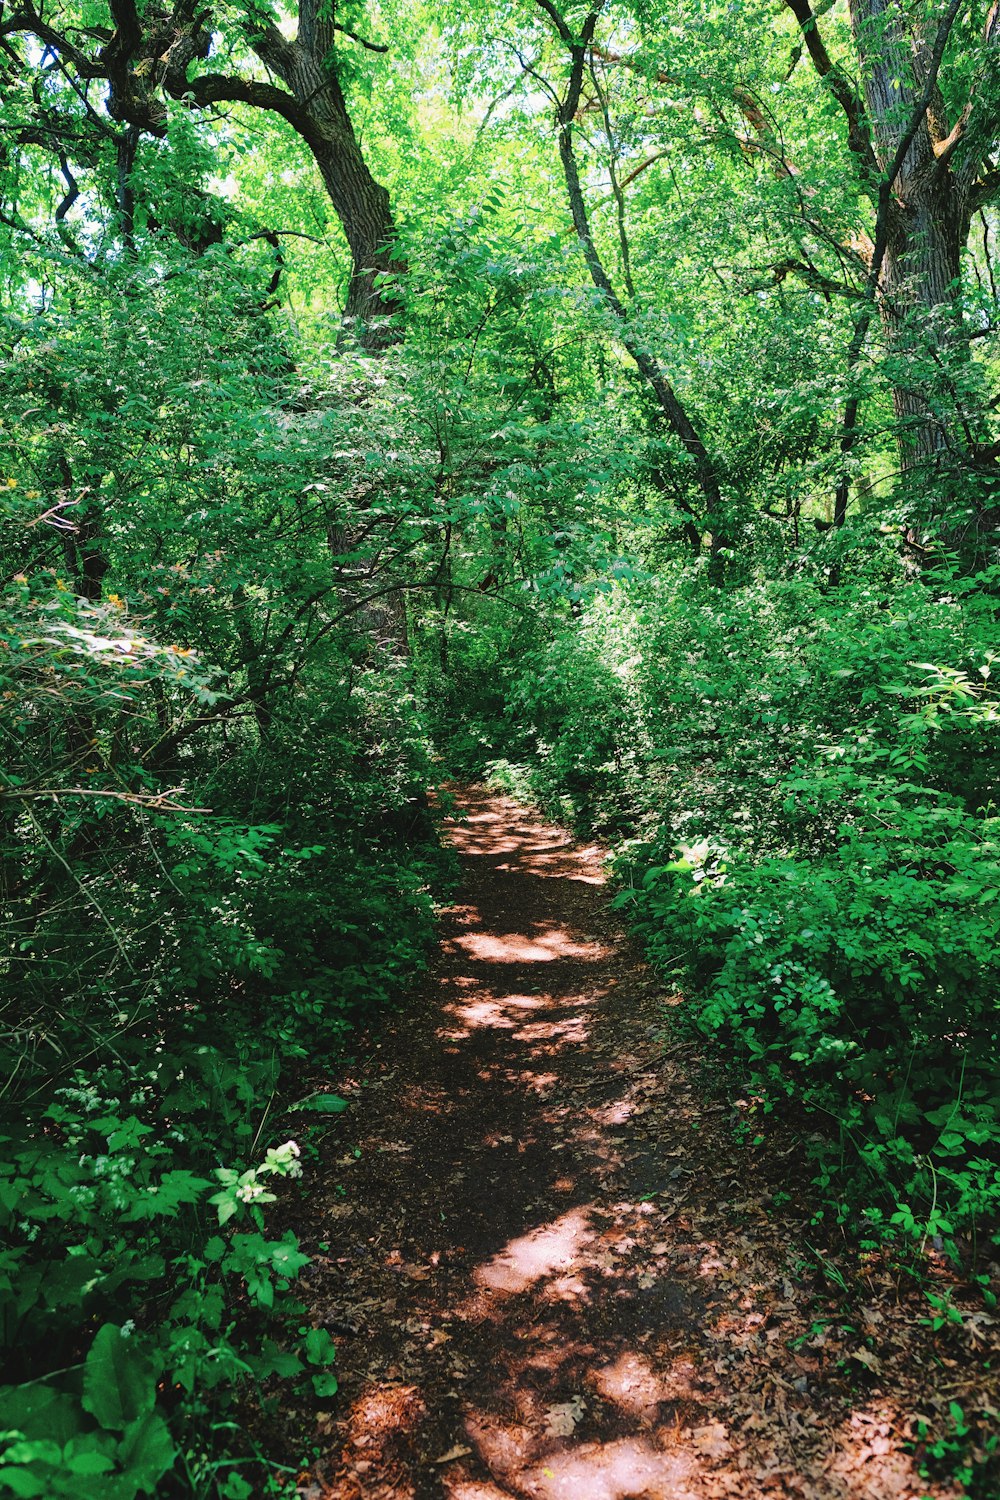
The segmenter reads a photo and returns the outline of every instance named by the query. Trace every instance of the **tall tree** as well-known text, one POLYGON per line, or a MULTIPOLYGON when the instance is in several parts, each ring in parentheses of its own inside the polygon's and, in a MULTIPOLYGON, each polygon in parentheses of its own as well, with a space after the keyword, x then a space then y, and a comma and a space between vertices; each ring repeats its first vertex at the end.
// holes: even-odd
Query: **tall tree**
MULTIPOLYGON (((364 347, 379 351, 399 336, 393 324, 401 305, 391 280, 406 269, 393 250, 395 227, 388 190, 374 178, 360 147, 337 69, 337 36, 344 33, 352 43, 379 54, 388 50, 338 26, 325 0, 300 0, 295 37, 288 38, 264 8, 250 10, 233 36, 226 39, 212 14, 189 0, 178 0, 170 13, 153 7, 140 12, 134 0, 110 0, 109 26, 63 13, 56 21, 29 2, 0 21, 0 39, 6 51, 6 73, 31 71, 27 58, 14 49, 13 38, 32 35, 71 80, 96 128, 115 133, 119 160, 121 231, 126 240, 131 236, 133 215, 131 168, 140 134, 163 137, 167 129, 167 96, 200 110, 232 102, 276 113, 289 123, 311 151, 349 244, 352 266, 344 317, 364 347), (230 57, 255 59, 286 86, 250 75, 236 62, 224 71, 196 71, 228 40, 230 57), (89 103, 90 87, 95 81, 107 84, 106 110, 113 127, 89 103)), ((37 122, 26 128, 40 141, 37 122)))
MULTIPOLYGON (((875 302, 895 365, 894 398, 904 468, 922 465, 951 449, 976 450, 975 435, 962 410, 936 411, 927 389, 905 377, 914 333, 929 325, 931 341, 960 352, 963 344, 962 261, 973 214, 1000 195, 1000 173, 995 160, 1000 130, 1000 19, 996 4, 960 26, 961 0, 912 7, 895 0, 852 0, 849 20, 861 82, 860 91, 827 48, 809 0, 785 0, 798 23, 813 69, 842 110, 860 187, 875 209, 866 302, 858 314, 851 354, 856 360, 867 336, 875 302), (947 56, 953 77, 941 77, 947 56)), ((853 445, 857 407, 849 403, 843 442, 846 452, 853 445)), ((838 518, 843 519, 844 487, 838 498, 838 518)))
MULTIPOLYGON (((559 152, 573 224, 592 281, 617 325, 620 339, 655 398, 663 424, 680 442, 692 462, 704 505, 704 520, 712 535, 712 550, 717 553, 722 543, 723 500, 716 468, 703 439, 664 368, 636 332, 626 306, 613 284, 592 233, 575 149, 574 132, 580 110, 586 72, 604 0, 592 5, 577 32, 551 0, 536 0, 567 51, 570 66, 564 94, 556 100, 559 152)), ((688 532, 697 546, 700 540, 700 529, 692 523, 688 532)), ((625 279, 630 280, 626 256, 625 279)))

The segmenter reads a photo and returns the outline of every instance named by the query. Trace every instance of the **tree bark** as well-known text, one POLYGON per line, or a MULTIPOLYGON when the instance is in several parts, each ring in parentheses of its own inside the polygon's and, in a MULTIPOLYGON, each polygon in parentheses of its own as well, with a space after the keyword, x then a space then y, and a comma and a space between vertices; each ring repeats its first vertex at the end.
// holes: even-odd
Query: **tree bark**
POLYGON ((878 292, 881 321, 889 352, 896 365, 893 392, 902 467, 907 470, 933 461, 954 443, 947 424, 934 414, 925 392, 901 379, 898 370, 906 364, 923 327, 945 347, 959 348, 961 328, 961 255, 968 236, 971 214, 966 183, 934 151, 945 129, 935 79, 931 79, 931 101, 921 109, 930 51, 922 34, 911 31, 899 0, 851 0, 851 22, 859 57, 866 110, 871 123, 873 150, 884 181, 899 158, 885 208, 884 255, 878 292), (909 145, 905 139, 908 123, 917 115, 909 145))
POLYGON ((395 278, 405 272, 405 263, 393 253, 395 227, 388 190, 376 181, 364 159, 333 63, 335 33, 332 20, 320 20, 317 0, 300 0, 298 37, 290 43, 270 24, 248 37, 257 56, 284 81, 301 113, 292 122, 311 150, 347 239, 352 258, 352 271, 345 308, 345 323, 363 346, 376 352, 399 340, 398 318, 402 304, 393 286, 380 284, 380 276, 395 278))

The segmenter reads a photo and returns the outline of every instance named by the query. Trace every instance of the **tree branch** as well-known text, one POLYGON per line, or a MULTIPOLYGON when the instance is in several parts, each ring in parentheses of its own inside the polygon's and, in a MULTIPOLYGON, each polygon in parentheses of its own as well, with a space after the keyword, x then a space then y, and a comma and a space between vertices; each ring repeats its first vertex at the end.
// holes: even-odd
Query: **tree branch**
POLYGON ((707 513, 713 519, 712 550, 716 552, 721 542, 720 534, 722 498, 715 466, 702 440, 664 370, 635 335, 626 310, 609 277, 593 239, 573 141, 573 133, 583 86, 584 74, 603 0, 597 0, 587 15, 579 40, 575 39, 551 0, 537 0, 538 5, 552 20, 570 53, 571 67, 566 93, 556 112, 559 151, 573 223, 593 283, 619 326, 619 338, 655 397, 666 426, 678 438, 693 464, 707 513))
POLYGON ((90 59, 64 36, 46 23, 34 11, 27 10, 14 13, 0 24, 0 38, 10 35, 22 34, 33 35, 61 56, 71 61, 81 77, 96 78, 106 76, 104 66, 90 59))
POLYGON ((334 22, 334 30, 342 33, 368 50, 375 53, 388 54, 390 50, 388 46, 371 42, 338 22, 334 22))
POLYGON ((858 158, 863 177, 875 182, 880 174, 872 143, 870 125, 862 102, 850 81, 830 57, 818 29, 817 19, 809 0, 783 0, 798 22, 806 48, 817 74, 840 105, 847 121, 849 146, 858 158))
POLYGON ((170 73, 164 83, 173 98, 201 108, 223 103, 240 103, 279 114, 308 141, 310 132, 307 117, 293 96, 275 85, 218 74, 206 74, 189 81, 186 76, 176 77, 170 73))

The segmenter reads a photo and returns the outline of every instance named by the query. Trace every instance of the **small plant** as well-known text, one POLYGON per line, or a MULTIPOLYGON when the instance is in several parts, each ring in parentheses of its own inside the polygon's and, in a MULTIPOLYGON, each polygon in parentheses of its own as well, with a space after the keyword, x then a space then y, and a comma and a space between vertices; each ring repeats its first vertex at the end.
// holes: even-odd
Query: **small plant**
POLYGON ((953 1293, 951 1288, 941 1295, 925 1288, 925 1296, 931 1306, 932 1314, 930 1318, 921 1320, 935 1332, 952 1325, 960 1329, 965 1325, 962 1311, 952 1301, 953 1293))
MULTIPOLYGON (((924 1423, 918 1425, 918 1434, 926 1444, 926 1451, 931 1458, 940 1461, 944 1459, 954 1460, 962 1455, 970 1431, 962 1406, 956 1402, 950 1402, 949 1406, 950 1428, 947 1434, 934 1438, 924 1423)), ((952 1473, 962 1484, 967 1484, 971 1478, 971 1470, 959 1464, 952 1467, 952 1473)))

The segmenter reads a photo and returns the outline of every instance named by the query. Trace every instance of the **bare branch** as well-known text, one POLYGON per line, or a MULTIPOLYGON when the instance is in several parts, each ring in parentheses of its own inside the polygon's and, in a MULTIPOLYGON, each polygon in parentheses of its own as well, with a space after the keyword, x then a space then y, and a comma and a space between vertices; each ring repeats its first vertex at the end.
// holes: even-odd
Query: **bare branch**
POLYGON ((0 798, 12 799, 59 798, 67 796, 87 798, 106 798, 154 811, 177 811, 193 813, 211 813, 211 808, 180 804, 170 799, 184 791, 184 786, 176 786, 159 793, 144 794, 104 789, 71 787, 67 788, 18 788, 0 789, 0 798))
POLYGON ((375 53, 384 54, 389 53, 390 49, 387 45, 373 43, 338 22, 334 22, 334 30, 342 33, 368 50, 375 53))

